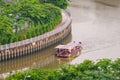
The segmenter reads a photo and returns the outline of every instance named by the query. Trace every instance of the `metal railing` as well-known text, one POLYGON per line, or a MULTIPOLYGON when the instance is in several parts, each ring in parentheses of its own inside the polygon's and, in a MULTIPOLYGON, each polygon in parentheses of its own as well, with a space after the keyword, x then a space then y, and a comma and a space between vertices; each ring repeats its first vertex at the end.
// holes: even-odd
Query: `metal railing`
POLYGON ((59 26, 62 26, 57 28, 56 28, 51 31, 38 36, 28 39, 17 42, 12 43, 3 45, 0 45, 0 51, 9 49, 18 47, 26 45, 33 43, 37 41, 39 41, 51 36, 63 31, 63 30, 67 28, 68 26, 72 21, 71 17, 69 16, 67 15, 69 15, 66 11, 62 10, 63 14, 64 12, 68 17, 65 23, 59 26))

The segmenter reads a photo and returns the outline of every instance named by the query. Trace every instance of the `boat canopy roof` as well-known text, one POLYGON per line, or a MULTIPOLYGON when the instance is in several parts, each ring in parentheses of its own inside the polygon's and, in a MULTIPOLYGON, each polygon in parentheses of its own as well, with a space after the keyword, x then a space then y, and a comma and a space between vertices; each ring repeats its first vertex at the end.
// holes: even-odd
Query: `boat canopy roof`
POLYGON ((62 48, 66 45, 59 45, 54 48, 62 48))
POLYGON ((65 45, 59 45, 54 48, 61 49, 72 49, 76 47, 77 46, 81 46, 79 45, 81 44, 72 42, 70 43, 69 43, 65 45))

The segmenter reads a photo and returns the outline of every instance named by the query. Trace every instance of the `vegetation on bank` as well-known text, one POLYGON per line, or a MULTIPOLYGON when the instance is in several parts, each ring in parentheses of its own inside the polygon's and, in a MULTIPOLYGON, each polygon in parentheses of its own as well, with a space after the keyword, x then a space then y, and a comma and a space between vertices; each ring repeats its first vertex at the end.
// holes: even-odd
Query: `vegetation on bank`
POLYGON ((17 72, 17 73, 12 75, 5 79, 6 80, 120 80, 120 58, 119 58, 114 61, 109 60, 111 59, 102 59, 97 62, 96 63, 90 60, 85 60, 84 62, 77 65, 69 65, 59 68, 61 69, 53 70, 46 70, 36 69, 30 70, 23 72, 17 72))
POLYGON ((43 0, 45 4, 46 3, 50 3, 54 4, 54 5, 59 7, 63 9, 66 9, 69 4, 70 0, 43 0))
MULTIPOLYGON (((40 35, 53 29, 54 29, 55 26, 60 23, 62 19, 61 10, 59 7, 55 6, 54 1, 44 0, 0 0, 0 45, 8 44, 11 43, 27 39, 40 35), (54 4, 49 4, 52 3, 54 4)), ((55 1, 58 5, 59 1, 62 1, 61 6, 64 6, 65 9, 67 7, 66 3, 67 4, 67 0, 57 0, 55 1), (63 3, 65 4, 62 4, 63 3)))

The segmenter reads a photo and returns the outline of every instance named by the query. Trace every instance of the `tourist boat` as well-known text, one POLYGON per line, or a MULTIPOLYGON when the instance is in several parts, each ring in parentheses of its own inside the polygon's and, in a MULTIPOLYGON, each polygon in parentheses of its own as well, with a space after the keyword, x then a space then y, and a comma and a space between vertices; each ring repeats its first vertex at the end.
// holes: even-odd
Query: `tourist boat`
POLYGON ((63 45, 61 44, 55 47, 56 51, 55 54, 57 57, 65 57, 65 58, 73 56, 74 57, 75 57, 81 54, 82 46, 81 47, 81 42, 75 43, 77 42, 71 42, 65 45, 63 45))

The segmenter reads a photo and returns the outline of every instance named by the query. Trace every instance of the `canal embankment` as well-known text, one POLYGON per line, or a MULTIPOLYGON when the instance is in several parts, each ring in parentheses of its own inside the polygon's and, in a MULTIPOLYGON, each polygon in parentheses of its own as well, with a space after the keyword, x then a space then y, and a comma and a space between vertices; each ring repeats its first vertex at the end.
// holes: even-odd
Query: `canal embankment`
POLYGON ((51 31, 48 32, 39 36, 28 39, 21 41, 17 42, 4 45, 0 45, 0 61, 3 61, 11 59, 18 57, 19 57, 30 54, 34 52, 39 51, 52 45, 58 42, 66 37, 71 31, 71 24, 72 22, 71 17, 70 17, 68 12, 63 10, 62 11, 62 22, 61 20, 60 24, 57 25, 56 28, 51 31))

